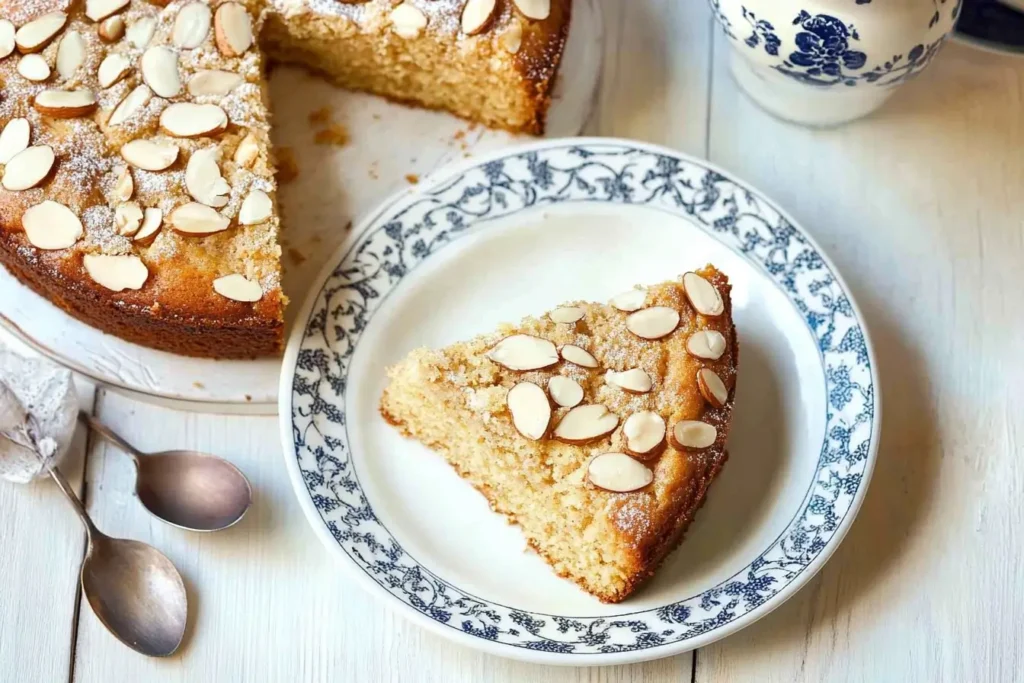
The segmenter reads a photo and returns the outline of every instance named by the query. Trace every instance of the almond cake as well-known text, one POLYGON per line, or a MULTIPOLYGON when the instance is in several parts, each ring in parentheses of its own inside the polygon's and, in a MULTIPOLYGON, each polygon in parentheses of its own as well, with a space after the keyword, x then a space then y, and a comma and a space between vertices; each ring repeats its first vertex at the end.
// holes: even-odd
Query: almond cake
POLYGON ((80 320, 130 341, 181 354, 214 357, 252 357, 280 352, 285 300, 280 287, 279 222, 265 70, 267 59, 305 64, 345 87, 363 90, 515 131, 540 134, 568 28, 569 0, 0 0, 0 262, 18 279, 80 320))
POLYGON ((561 575, 605 602, 619 602, 632 594, 678 544, 726 459, 725 444, 732 412, 738 355, 728 279, 711 265, 673 281, 619 295, 607 305, 572 301, 545 314, 439 350, 417 349, 388 371, 389 383, 380 401, 381 416, 405 434, 435 450, 488 499, 492 508, 520 526, 528 544, 561 575))

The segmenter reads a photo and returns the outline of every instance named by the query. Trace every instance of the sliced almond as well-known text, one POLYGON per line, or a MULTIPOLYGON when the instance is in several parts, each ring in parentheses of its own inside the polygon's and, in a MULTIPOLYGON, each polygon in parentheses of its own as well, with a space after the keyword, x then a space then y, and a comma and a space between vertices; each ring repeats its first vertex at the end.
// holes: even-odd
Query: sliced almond
POLYGON ((218 8, 214 20, 216 45, 222 54, 227 57, 236 57, 245 53, 251 46, 254 39, 251 20, 248 13, 241 4, 230 2, 222 5, 218 8))
POLYGON ((141 59, 141 72, 146 83, 159 97, 172 98, 179 94, 182 88, 178 69, 178 55, 174 50, 163 46, 155 46, 147 49, 141 59))
POLYGON ((44 145, 38 145, 27 148, 13 157, 5 166, 2 182, 4 188, 11 191, 22 191, 36 186, 49 175, 55 160, 55 156, 51 147, 44 145))
POLYGON ((585 312, 582 308, 576 307, 560 307, 549 312, 548 316, 551 321, 557 323, 572 324, 578 321, 584 317, 585 312))
POLYGON ((115 208, 114 226, 118 234, 124 236, 132 236, 136 234, 140 228, 144 217, 142 209, 136 202, 127 202, 119 205, 115 208))
POLYGON ((683 277, 684 288, 688 299, 697 312, 706 316, 713 317, 721 315, 724 311, 724 302, 717 288, 702 276, 692 272, 687 272, 683 277))
POLYGON ((179 232, 191 235, 207 235, 226 230, 230 223, 229 219, 210 207, 203 204, 192 202, 180 206, 170 213, 168 219, 171 226, 179 232))
POLYGON ((128 6, 130 0, 86 0, 86 16, 91 20, 95 22, 99 22, 116 13, 120 12, 128 6))
POLYGON ((213 104, 198 104, 185 102, 172 104, 161 113, 160 120, 160 125, 169 134, 177 137, 191 138, 216 135, 223 132, 228 127, 228 116, 222 108, 213 104))
POLYGON ((609 370, 605 376, 605 383, 631 393, 641 394, 649 392, 653 386, 653 381, 650 375, 642 369, 635 368, 620 372, 609 370))
POLYGON ((8 121, 0 135, 0 164, 6 164, 15 156, 27 148, 30 140, 30 124, 26 118, 16 118, 8 121))
POLYGON ((140 169, 150 171, 161 171, 171 166, 177 159, 179 152, 177 145, 167 142, 155 142, 144 139, 130 141, 121 147, 120 151, 122 158, 132 165, 140 169))
POLYGON ((563 346, 560 351, 562 358, 567 361, 579 366, 589 368, 594 368, 598 367, 598 361, 594 356, 584 349, 575 345, 568 344, 563 346))
POLYGON ((574 407, 565 415, 556 427, 553 434, 555 439, 566 443, 577 444, 584 444, 598 440, 614 431, 619 421, 618 416, 610 411, 603 405, 595 404, 574 407))
POLYGON ((144 211, 144 217, 140 228, 133 238, 135 242, 142 242, 149 239, 157 233, 161 227, 163 215, 159 208, 146 208, 144 211))
POLYGON ((626 454, 612 452, 598 455, 591 460, 588 466, 588 478, 593 485, 605 490, 618 493, 627 493, 641 489, 649 485, 653 480, 653 472, 645 465, 626 454))
POLYGON ((548 430, 552 413, 549 401, 543 390, 535 384, 528 382, 521 382, 510 389, 506 398, 506 403, 512 417, 513 425, 522 436, 535 441, 543 439, 548 430))
POLYGON ((412 39, 417 37, 427 25, 428 21, 422 11, 407 2, 404 2, 393 9, 389 16, 394 32, 400 36, 407 39, 412 39))
POLYGON ((505 338, 500 341, 487 353, 487 357, 494 362, 510 370, 521 371, 535 370, 551 366, 559 362, 559 355, 555 346, 552 342, 534 336, 523 334, 517 334, 505 338))
POLYGON ((144 17, 131 24, 126 30, 125 35, 128 41, 137 49, 145 49, 151 40, 155 32, 156 26, 156 21, 154 17, 144 17))
POLYGON ((559 375, 555 375, 550 378, 548 382, 548 391, 553 401, 559 406, 571 408, 579 404, 584 399, 584 391, 582 386, 577 382, 571 378, 559 375))
POLYGON ((461 16, 461 29, 467 35, 478 35, 490 27, 497 13, 497 0, 467 0, 461 16))
POLYGON ((130 255, 118 255, 86 254, 83 259, 83 264, 91 279, 102 286, 116 292, 127 290, 140 290, 148 278, 149 270, 138 256, 130 255))
POLYGON ((40 82, 44 81, 50 77, 51 70, 43 55, 33 53, 22 56, 19 60, 17 66, 18 73, 27 80, 35 82, 40 82))
POLYGON ((680 313, 670 307, 657 306, 640 310, 629 315, 626 320, 626 328, 638 337, 649 340, 655 340, 666 336, 674 331, 680 322, 680 313))
POLYGON ((5 19, 0 19, 0 60, 12 54, 16 46, 16 29, 13 23, 5 19))
POLYGON ((618 310, 625 312, 632 312, 643 308, 646 300, 647 291, 644 289, 634 289, 622 293, 613 297, 610 301, 610 305, 618 310))
POLYGON ((87 55, 87 47, 84 39, 78 31, 69 31, 62 38, 59 44, 56 59, 56 70, 61 77, 66 80, 72 79, 83 64, 87 55))
POLYGON ((84 235, 84 228, 78 216, 63 204, 48 199, 24 211, 21 220, 22 226, 30 243, 37 248, 47 250, 65 249, 72 246, 84 235))
POLYGON ((498 38, 499 43, 505 51, 511 54, 517 54, 521 48, 523 33, 522 22, 517 18, 513 17, 504 32, 502 32, 498 38))
POLYGON ((83 89, 74 91, 58 90, 46 90, 37 94, 33 101, 34 108, 42 114, 55 118, 73 118, 86 115, 94 111, 97 106, 96 98, 92 91, 83 89))
POLYGON ((118 82, 126 76, 131 71, 131 62, 124 56, 117 53, 111 53, 104 58, 99 67, 98 72, 98 79, 100 87, 105 89, 110 87, 118 82))
POLYGON ((238 216, 238 220, 241 225, 255 225, 263 222, 267 220, 272 216, 273 208, 273 203, 269 196, 263 190, 253 190, 244 199, 239 210, 238 216))
POLYGON ((15 34, 15 42, 18 50, 23 54, 39 52, 62 30, 66 23, 68 18, 64 12, 53 12, 41 16, 23 25, 15 34))
POLYGON ((658 413, 651 411, 642 411, 633 414, 625 421, 622 432, 625 442, 627 451, 633 455, 644 456, 656 453, 656 449, 663 443, 666 435, 666 422, 658 413))
POLYGON ((713 330, 702 330, 691 335, 687 342, 686 348, 690 354, 699 358, 713 360, 718 360, 726 350, 727 344, 725 337, 717 331, 713 330))
POLYGON ((232 274, 214 280, 213 285, 215 291, 225 297, 236 301, 249 303, 258 301, 263 295, 262 289, 258 282, 251 281, 239 274, 232 274))
POLYGON ((117 202, 128 202, 134 193, 134 182, 130 168, 126 165, 120 165, 115 171, 115 179, 112 194, 113 200, 117 202))
POLYGON ((698 387, 701 393, 708 402, 715 408, 721 408, 727 403, 729 394, 727 387, 719 376, 714 371, 707 368, 703 368, 698 371, 697 376, 698 387))
POLYGON ((120 125, 130 120, 147 105, 154 94, 146 84, 140 84, 130 92, 124 98, 117 106, 112 113, 107 123, 110 127, 120 125))
POLYGON ((514 4, 521 14, 530 19, 535 20, 545 20, 550 14, 550 0, 513 0, 514 4))
POLYGON ((258 156, 259 152, 259 146, 253 133, 248 133, 235 150, 234 160, 237 165, 244 168, 249 168, 258 156))
POLYGON ((692 450, 699 450, 707 448, 713 445, 717 439, 717 429, 712 425, 699 421, 679 421, 674 427, 672 433, 673 445, 678 448, 692 450))
POLYGON ((194 151, 186 165, 185 180, 186 188, 191 196, 198 201, 211 207, 219 208, 225 206, 228 202, 231 189, 227 181, 223 178, 218 162, 218 149, 214 146, 194 151))
POLYGON ((193 97, 208 96, 225 96, 245 81, 241 75, 223 70, 200 70, 193 75, 188 84, 188 91, 193 97))
POLYGON ((104 20, 99 24, 97 31, 99 38, 106 43, 115 43, 125 36, 126 26, 124 19, 120 16, 115 15, 104 20))
POLYGON ((175 21, 172 36, 172 41, 175 46, 185 49, 191 49, 199 47, 205 40, 209 32, 212 22, 212 11, 207 3, 197 2, 191 2, 180 9, 175 21))

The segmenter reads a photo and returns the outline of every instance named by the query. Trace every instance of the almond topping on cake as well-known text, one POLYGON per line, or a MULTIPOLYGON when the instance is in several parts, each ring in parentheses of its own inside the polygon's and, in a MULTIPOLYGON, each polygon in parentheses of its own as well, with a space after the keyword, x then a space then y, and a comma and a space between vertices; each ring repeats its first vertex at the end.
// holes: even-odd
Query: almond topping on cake
POLYGON ((712 425, 701 421, 689 420, 677 422, 672 431, 673 445, 680 449, 695 450, 705 449, 713 445, 717 439, 717 429, 712 425))
POLYGON ((240 225, 255 225, 263 222, 269 219, 273 213, 273 204, 269 196, 261 190, 253 190, 244 199, 239 210, 238 218, 240 225))
POLYGON ((642 394, 649 392, 653 386, 653 381, 650 375, 642 369, 634 368, 622 372, 618 372, 611 370, 607 371, 605 377, 605 383, 631 393, 642 394))
POLYGON ((647 289, 634 289, 622 293, 613 297, 610 301, 610 305, 618 310, 625 312, 633 312, 643 308, 646 300, 647 289))
POLYGON ((226 71, 218 70, 199 70, 190 78, 188 85, 188 91, 193 97, 210 96, 225 96, 245 81, 241 75, 226 71))
POLYGON ((160 114, 160 124, 163 130, 176 137, 185 138, 191 138, 216 135, 226 130, 228 123, 228 116, 222 108, 213 104, 198 104, 185 102, 171 104, 160 114))
POLYGON ((513 0, 516 7, 525 17, 534 20, 545 20, 550 14, 550 0, 513 0))
POLYGON ((12 53, 16 46, 16 29, 13 23, 5 19, 0 19, 0 59, 4 59, 12 53))
POLYGON ((141 70, 144 81, 156 95, 166 98, 173 98, 181 92, 181 83, 178 70, 178 53, 167 47, 161 46, 149 47, 141 57, 141 70))
POLYGON ((173 44, 177 47, 185 49, 193 49, 199 47, 205 40, 209 32, 213 20, 211 8, 206 3, 198 2, 192 2, 181 8, 175 21, 172 37, 173 44))
POLYGON ((584 317, 585 313, 583 309, 576 307, 562 307, 552 310, 548 315, 549 319, 557 323, 572 324, 580 320, 584 317))
POLYGON ((653 481, 653 472, 643 464, 626 454, 613 452, 599 455, 593 458, 589 463, 587 473, 589 481, 594 485, 605 490, 618 493, 626 493, 638 490, 647 486, 653 481))
POLYGON ((17 69, 18 73, 27 80, 35 82, 42 82, 49 78, 51 71, 49 66, 45 59, 40 54, 29 54, 20 58, 18 62, 17 69))
MULTIPOLYGON (((131 119, 135 114, 148 104, 151 99, 153 94, 149 87, 144 84, 140 84, 135 88, 117 105, 108 121, 108 126, 115 126, 120 125, 131 119)), ((121 79, 125 74, 121 74, 114 82, 121 79)))
POLYGON ((497 0, 468 0, 463 10, 461 18, 461 26, 463 33, 470 36, 479 34, 489 28, 497 13, 497 0))
POLYGON ((138 231, 132 239, 137 242, 142 242, 154 236, 160 230, 163 216, 162 211, 158 208, 146 208, 144 212, 144 216, 142 224, 138 231))
POLYGON ((129 4, 129 0, 86 0, 86 8, 85 13, 88 18, 94 22, 99 22, 116 13, 126 8, 129 4))
POLYGON ((626 320, 626 328, 638 337, 649 340, 656 340, 671 334, 676 328, 680 321, 680 313, 672 308, 661 306, 657 306, 637 311, 629 315, 626 320))
POLYGON ((589 443, 608 435, 617 427, 619 420, 618 416, 608 410, 606 406, 599 404, 592 404, 573 407, 561 420, 555 429, 553 435, 556 440, 577 445, 589 443))
POLYGON ((510 21, 506 30, 499 35, 498 40, 499 44, 510 54, 517 54, 521 48, 523 32, 522 24, 517 18, 513 17, 510 21))
POLYGON ((180 206, 170 213, 169 220, 171 226, 177 231, 185 234, 202 236, 226 230, 230 223, 229 219, 210 207, 200 203, 192 202, 180 206))
POLYGON ((37 248, 47 250, 65 249, 74 245, 85 233, 80 219, 72 211, 62 204, 51 200, 44 201, 26 210, 21 218, 22 226, 30 243, 37 248))
POLYGON ((225 206, 229 200, 228 196, 231 190, 230 185, 223 177, 217 161, 218 157, 218 147, 213 146, 194 151, 187 163, 185 174, 185 184, 190 195, 199 202, 217 208, 225 206))
POLYGON ((104 20, 98 26, 97 31, 99 38, 106 43, 115 43, 125 36, 126 26, 124 19, 120 16, 115 15, 104 20))
POLYGON ((23 54, 38 52, 45 48, 49 43, 64 27, 68 18, 64 12, 53 12, 41 16, 23 25, 15 34, 15 42, 18 50, 23 54))
POLYGON ((161 171, 171 166, 177 159, 180 150, 177 145, 167 142, 155 142, 143 139, 130 141, 121 147, 120 154, 130 164, 140 169, 150 171, 161 171))
POLYGON ((729 393, 727 387, 718 375, 713 371, 703 367, 697 374, 698 387, 701 393, 708 402, 715 408, 722 408, 727 402, 729 393))
POLYGON ((237 165, 244 168, 249 168, 258 156, 259 152, 259 147, 255 137, 252 133, 249 133, 240 143, 235 151, 234 160, 237 165))
POLYGON ((724 303, 717 289, 707 280, 694 272, 690 272, 683 275, 683 283, 687 297, 694 309, 700 314, 711 317, 720 316, 724 311, 724 303))
POLYGON ((231 2, 222 5, 218 8, 215 17, 215 38, 217 47, 225 57, 238 57, 245 53, 251 46, 253 42, 253 35, 251 19, 244 7, 237 3, 231 2))
POLYGON ((560 375, 553 375, 548 382, 548 391, 553 401, 559 406, 570 408, 577 406, 584 399, 584 391, 582 386, 577 382, 571 378, 560 375))
POLYGON ((155 32, 156 26, 156 21, 154 17, 145 17, 136 21, 126 29, 125 35, 128 41, 137 49, 145 49, 151 40, 155 32))
POLYGON ((550 341, 529 335, 517 334, 501 340, 487 353, 487 357, 494 362, 508 369, 516 371, 525 371, 541 369, 559 363, 559 354, 554 344, 550 341))
POLYGON ((55 156, 52 148, 46 145, 38 145, 27 148, 13 157, 5 166, 2 182, 3 188, 13 191, 20 191, 29 189, 36 186, 49 175, 55 160, 55 156))
POLYGON ((506 403, 512 417, 513 425, 520 434, 529 439, 537 441, 542 440, 547 433, 551 417, 551 408, 548 399, 543 390, 535 384, 528 382, 521 382, 512 387, 506 397, 506 403))
POLYGON ((687 342, 686 348, 689 353, 694 356, 699 358, 711 360, 718 360, 726 350, 727 343, 725 338, 721 333, 714 330, 702 330, 691 335, 687 342))
POLYGON ((251 281, 240 274, 233 274, 214 279, 213 286, 215 291, 226 298, 245 303, 250 303, 258 301, 263 297, 263 291, 258 282, 251 281))
POLYGON ((139 257, 132 255, 118 255, 86 254, 83 259, 84 268, 92 280, 104 287, 116 292, 127 290, 140 290, 148 278, 149 270, 139 257))
POLYGON ((27 148, 30 140, 30 124, 26 118, 16 118, 8 121, 0 135, 0 164, 7 164, 15 156, 27 148))
POLYGON ((642 411, 633 414, 624 422, 622 434, 625 440, 627 450, 630 454, 638 456, 647 456, 656 454, 656 449, 663 443, 666 433, 666 425, 664 420, 658 413, 651 411, 642 411))
POLYGON ((89 90, 77 90, 73 91, 57 90, 45 90, 36 95, 33 101, 34 108, 42 114, 55 118, 73 118, 83 116, 96 110, 97 104, 94 94, 89 90))
POLYGON ((599 364, 596 358, 586 350, 576 345, 567 344, 562 347, 560 352, 563 359, 576 365, 587 368, 596 368, 599 364))
POLYGON ((56 69, 62 78, 67 80, 72 78, 85 61, 87 50, 85 42, 81 34, 77 31, 70 31, 64 35, 59 44, 56 60, 56 69))
POLYGON ((126 202, 117 206, 115 210, 114 223, 115 228, 118 234, 124 236, 133 236, 139 231, 144 217, 142 209, 137 202, 126 202))
POLYGON ((407 2, 399 5, 392 10, 389 16, 394 32, 403 38, 410 39, 418 37, 421 32, 427 25, 428 21, 426 16, 417 8, 407 2))
POLYGON ((131 199, 134 192, 134 181, 129 166, 123 165, 115 169, 115 179, 112 194, 114 201, 119 202, 125 202, 131 199))

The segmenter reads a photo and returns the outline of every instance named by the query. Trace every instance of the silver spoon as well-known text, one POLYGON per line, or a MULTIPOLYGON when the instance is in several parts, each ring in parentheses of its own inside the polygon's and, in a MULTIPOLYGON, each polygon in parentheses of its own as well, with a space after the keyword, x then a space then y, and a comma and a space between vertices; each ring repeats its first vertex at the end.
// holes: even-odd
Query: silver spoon
POLYGON ((220 530, 232 526, 241 519, 252 503, 252 491, 249 482, 239 469, 224 459, 195 451, 177 450, 148 454, 140 452, 107 427, 83 411, 80 416, 94 431, 130 456, 136 466, 136 493, 145 508, 156 517, 170 524, 187 530, 204 532, 220 530))

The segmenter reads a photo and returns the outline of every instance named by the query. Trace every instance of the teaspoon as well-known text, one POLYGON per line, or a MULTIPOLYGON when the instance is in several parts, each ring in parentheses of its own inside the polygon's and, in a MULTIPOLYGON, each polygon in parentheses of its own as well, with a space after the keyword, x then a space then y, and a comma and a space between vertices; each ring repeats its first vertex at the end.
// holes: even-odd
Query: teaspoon
POLYGON ((86 413, 81 411, 80 417, 90 428, 131 457, 136 467, 136 493, 145 508, 156 517, 167 523, 187 530, 204 532, 220 530, 232 526, 241 519, 252 503, 252 491, 249 482, 239 469, 224 459, 196 451, 176 450, 150 454, 140 452, 107 427, 86 413))

